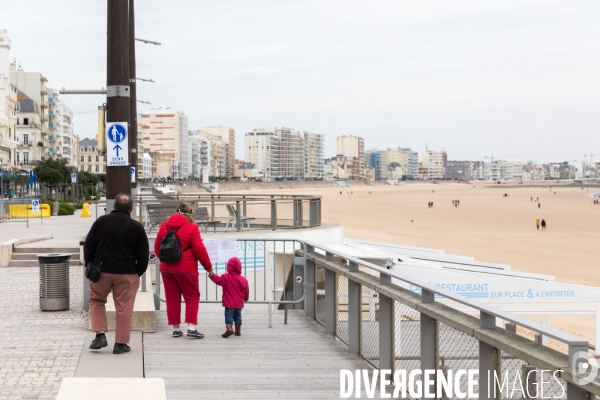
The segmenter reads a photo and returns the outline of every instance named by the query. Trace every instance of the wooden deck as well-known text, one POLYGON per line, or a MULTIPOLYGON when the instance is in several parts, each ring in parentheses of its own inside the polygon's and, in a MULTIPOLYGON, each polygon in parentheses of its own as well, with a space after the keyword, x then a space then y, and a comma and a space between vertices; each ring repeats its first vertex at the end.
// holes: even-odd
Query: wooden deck
POLYGON ((171 338, 171 329, 166 323, 165 311, 157 311, 156 333, 143 333, 145 378, 164 377, 168 399, 268 399, 272 398, 293 399, 339 399, 340 369, 371 369, 365 361, 347 352, 347 346, 342 342, 325 334, 322 325, 304 315, 304 311, 290 311, 287 325, 283 325, 283 311, 273 311, 273 328, 269 328, 267 311, 243 311, 242 337, 232 336, 226 339, 220 336, 225 330, 223 312, 200 311, 200 321, 198 330, 207 336, 203 339, 192 339, 187 337, 171 338))

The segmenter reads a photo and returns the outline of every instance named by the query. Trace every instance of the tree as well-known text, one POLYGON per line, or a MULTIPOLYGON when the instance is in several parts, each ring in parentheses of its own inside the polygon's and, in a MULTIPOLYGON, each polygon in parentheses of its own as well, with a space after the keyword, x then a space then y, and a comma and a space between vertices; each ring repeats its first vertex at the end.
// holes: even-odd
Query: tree
POLYGON ((67 159, 59 159, 55 160, 51 159, 47 159, 39 164, 34 168, 36 172, 38 180, 50 188, 55 187, 57 188, 61 185, 70 183, 71 168, 67 166, 67 159))

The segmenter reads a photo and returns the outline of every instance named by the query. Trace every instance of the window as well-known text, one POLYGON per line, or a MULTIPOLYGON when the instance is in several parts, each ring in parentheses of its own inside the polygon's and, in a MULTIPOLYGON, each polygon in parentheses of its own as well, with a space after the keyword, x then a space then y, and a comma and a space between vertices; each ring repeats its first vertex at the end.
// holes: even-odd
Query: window
POLYGON ((106 172, 106 165, 104 165, 103 168, 103 172, 106 172))
POLYGON ((98 172, 99 172, 99 165, 96 165, 95 167, 95 171, 98 172))
POLYGON ((85 156, 82 155, 81 158, 81 162, 84 162, 85 160, 85 156))
POLYGON ((90 154, 88 157, 88 162, 91 162, 92 161, 92 157, 90 154))
POLYGON ((80 167, 81 172, 82 171, 84 171, 84 167, 82 164, 80 167))
POLYGON ((92 166, 90 165, 88 165, 88 172, 92 172, 92 166))
POLYGON ((23 162, 26 166, 29 162, 29 154, 28 152, 24 152, 23 155, 23 162))
POLYGON ((28 138, 28 134, 24 134, 23 137, 24 146, 25 144, 26 146, 29 142, 28 138))
POLYGON ((80 151, 83 152, 84 150, 83 146, 82 148, 81 146, 80 151))
POLYGON ((17 164, 19 163, 20 153, 18 152, 16 152, 16 160, 17 164))
POLYGON ((23 120, 23 124, 25 125, 29 125, 28 122, 28 118, 24 118, 23 120))
POLYGON ((96 156, 96 162, 100 161, 99 160, 99 156, 97 154, 96 156))

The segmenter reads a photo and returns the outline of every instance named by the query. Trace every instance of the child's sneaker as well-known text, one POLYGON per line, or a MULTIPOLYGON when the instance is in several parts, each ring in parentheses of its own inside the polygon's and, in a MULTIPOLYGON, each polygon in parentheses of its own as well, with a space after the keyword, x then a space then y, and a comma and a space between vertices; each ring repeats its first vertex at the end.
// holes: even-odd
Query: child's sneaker
POLYGON ((174 330, 173 333, 173 337, 179 337, 183 336, 183 332, 180 330, 174 330))
POLYGON ((234 334, 234 332, 232 328, 232 324, 227 324, 226 327, 226 331, 223 335, 222 333, 222 337, 226 338, 234 334))
POLYGON ((241 336, 241 325, 239 326, 236 325, 235 328, 235 336, 241 336))
POLYGON ((199 339, 200 339, 204 338, 204 334, 203 334, 199 332, 195 329, 193 330, 188 330, 187 332, 187 336, 192 337, 199 339))

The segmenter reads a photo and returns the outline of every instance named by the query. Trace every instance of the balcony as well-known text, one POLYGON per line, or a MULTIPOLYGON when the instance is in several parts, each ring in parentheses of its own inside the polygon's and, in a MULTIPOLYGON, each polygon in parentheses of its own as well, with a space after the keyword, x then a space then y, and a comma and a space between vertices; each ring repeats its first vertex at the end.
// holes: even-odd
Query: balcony
POLYGON ((12 150, 16 148, 18 144, 18 142, 12 140, 6 139, 1 139, 0 142, 0 147, 12 150))
POLYGON ((41 133, 44 134, 48 134, 49 132, 49 130, 46 124, 44 124, 41 129, 41 133))
POLYGON ((48 138, 48 140, 54 142, 56 138, 54 137, 56 136, 50 135, 48 138))
POLYGON ((19 143, 19 146, 22 147, 31 147, 33 145, 32 142, 26 141, 28 142, 23 141, 19 143))
POLYGON ((54 129, 55 126, 53 122, 49 122, 48 125, 49 128, 54 129))

